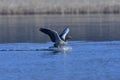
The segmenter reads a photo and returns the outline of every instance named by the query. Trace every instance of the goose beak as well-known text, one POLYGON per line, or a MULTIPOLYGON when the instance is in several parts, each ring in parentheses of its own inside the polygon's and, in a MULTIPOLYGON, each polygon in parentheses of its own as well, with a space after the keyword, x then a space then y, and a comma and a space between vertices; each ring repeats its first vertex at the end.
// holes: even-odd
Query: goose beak
POLYGON ((69 35, 67 38, 67 39, 71 39, 73 37, 69 35))

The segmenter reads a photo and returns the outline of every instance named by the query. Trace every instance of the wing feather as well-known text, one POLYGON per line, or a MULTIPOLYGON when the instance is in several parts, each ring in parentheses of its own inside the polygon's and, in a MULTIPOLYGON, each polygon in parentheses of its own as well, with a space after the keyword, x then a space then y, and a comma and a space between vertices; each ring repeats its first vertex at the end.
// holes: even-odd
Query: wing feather
POLYGON ((60 39, 60 38, 57 32, 56 31, 44 28, 40 28, 40 31, 48 35, 53 43, 54 42, 61 40, 60 39))
POLYGON ((60 35, 60 37, 62 40, 66 40, 66 37, 69 32, 70 31, 68 27, 66 27, 60 35))

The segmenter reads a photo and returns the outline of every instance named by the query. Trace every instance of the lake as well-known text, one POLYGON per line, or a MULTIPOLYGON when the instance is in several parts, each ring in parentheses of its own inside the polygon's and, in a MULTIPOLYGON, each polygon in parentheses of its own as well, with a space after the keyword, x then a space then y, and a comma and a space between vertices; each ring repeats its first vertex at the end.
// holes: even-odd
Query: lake
POLYGON ((91 15, 87 14, 89 15, 25 15, 8 15, 0 16, 0 71, 0 80, 120 80, 120 46, 120 36, 119 38, 120 32, 120 19, 120 15, 116 15, 108 14, 110 15, 101 14, 91 15), (69 27, 70 29, 70 33, 68 33, 72 36, 72 40, 68 41, 68 45, 65 45, 72 48, 72 50, 68 52, 60 52, 56 53, 52 51, 46 51, 42 49, 46 49, 52 45, 53 45, 48 36, 40 32, 39 29, 41 27, 53 29, 59 32, 60 33, 65 27, 69 27))
POLYGON ((50 28, 55 30, 59 32, 60 33, 65 27, 69 27, 71 31, 70 30, 70 35, 72 35, 72 41, 74 40, 78 40, 99 41, 103 41, 116 40, 120 40, 120 36, 119 38, 120 32, 120 26, 119 28, 120 22, 120 18, 119 20, 120 15, 110 14, 87 14, 85 15, 8 15, 0 16, 0 41, 1 43, 5 43, 28 42, 44 42, 49 41, 49 38, 45 35, 39 31, 40 26, 41 27, 50 28))
POLYGON ((14 43, 4 44, 0 44, 0 80, 9 80, 7 79, 14 80, 120 80, 120 53, 120 41, 97 42, 76 41, 70 41, 68 45, 66 46, 70 46, 72 47, 72 51, 65 53, 59 52, 61 53, 54 53, 51 51, 41 51, 37 49, 40 49, 47 48, 53 44, 51 42, 45 43, 14 43))

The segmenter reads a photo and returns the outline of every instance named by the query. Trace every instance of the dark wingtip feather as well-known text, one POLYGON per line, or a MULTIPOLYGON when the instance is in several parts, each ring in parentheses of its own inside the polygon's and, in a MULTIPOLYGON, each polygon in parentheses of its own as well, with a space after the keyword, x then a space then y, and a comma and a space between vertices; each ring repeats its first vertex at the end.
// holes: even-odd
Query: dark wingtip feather
POLYGON ((40 28, 39 31, 42 31, 43 29, 44 28, 40 28))
POLYGON ((43 32, 47 29, 44 28, 40 28, 39 31, 43 32))
POLYGON ((55 34, 52 30, 44 28, 40 28, 39 30, 44 33, 48 35, 49 35, 50 38, 52 42, 55 42, 55 34))

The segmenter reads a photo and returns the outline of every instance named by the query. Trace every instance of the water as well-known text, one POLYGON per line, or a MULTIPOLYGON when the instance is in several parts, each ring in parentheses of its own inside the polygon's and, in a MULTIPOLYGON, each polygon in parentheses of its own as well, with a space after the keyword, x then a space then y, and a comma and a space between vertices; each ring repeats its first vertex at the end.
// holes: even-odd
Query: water
POLYGON ((68 46, 70 46, 73 48, 71 52, 65 53, 59 52, 61 53, 54 53, 50 51, 37 51, 37 49, 46 48, 52 45, 52 43, 14 43, 4 44, 0 44, 0 80, 9 80, 7 79, 14 80, 120 80, 120 68, 119 70, 120 64, 120 53, 119 55, 120 49, 120 41, 97 42, 74 41, 70 41, 68 46), (18 51, 21 50, 23 51, 18 51))
POLYGON ((120 40, 120 36, 119 38, 120 33, 119 28, 120 30, 120 18, 119 20, 120 15, 108 14, 110 15, 101 14, 91 15, 87 14, 89 15, 25 15, 27 16, 21 15, 10 15, 0 16, 0 42, 3 43, 8 43, 15 42, 13 43, 20 42, 44 42, 49 41, 49 40, 48 36, 45 35, 39 31, 40 26, 41 27, 50 28, 55 30, 59 32, 60 33, 66 26, 70 28, 70 35, 73 37, 72 40, 91 40, 96 41, 100 40, 105 41, 116 40, 120 40))
POLYGON ((21 15, 10 15, 0 16, 0 43, 1 41, 0 48, 0 80, 9 80, 7 79, 16 80, 120 80, 120 76, 119 78, 120 72, 119 68, 120 66, 120 53, 119 55, 120 49, 120 36, 119 38, 120 32, 120 26, 119 28, 120 22, 119 15, 115 15, 111 14, 107 15, 101 14, 92 15, 88 14, 89 15, 25 15, 27 16, 21 15), (72 51, 55 53, 51 51, 46 51, 40 49, 42 49, 47 48, 52 45, 48 36, 41 33, 39 30, 40 27, 50 28, 55 30, 59 32, 60 33, 66 26, 70 27, 70 35, 72 35, 72 39, 71 40, 67 46, 68 46, 72 47, 72 51), (92 41, 94 42, 89 42, 92 41))

